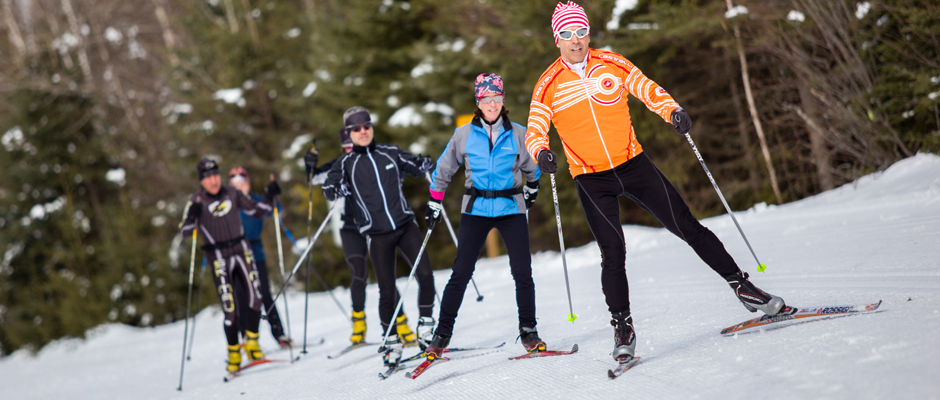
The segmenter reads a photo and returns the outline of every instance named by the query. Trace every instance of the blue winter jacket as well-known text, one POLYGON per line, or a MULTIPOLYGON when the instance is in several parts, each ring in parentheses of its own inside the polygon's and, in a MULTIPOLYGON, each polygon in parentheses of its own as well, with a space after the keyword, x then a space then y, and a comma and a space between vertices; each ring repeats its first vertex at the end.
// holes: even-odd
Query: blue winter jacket
MULTIPOLYGON (((254 256, 257 261, 264 261, 266 260, 262 242, 261 243, 260 237, 263 230, 264 219, 258 219, 251 216, 240 210, 241 221, 245 237, 251 245, 252 251, 254 256)), ((257 202, 261 201, 262 195, 251 193, 249 195, 251 199, 257 202)), ((277 204, 279 212, 282 210, 279 200, 277 204)), ((264 216, 267 217, 272 215, 273 211, 264 216)))
MULTIPOLYGON (((481 190, 495 191, 520 188, 524 183, 538 180, 541 174, 536 163, 528 154, 525 147, 525 128, 502 117, 492 127, 475 117, 472 122, 457 128, 453 136, 437 162, 430 187, 433 196, 437 197, 442 195, 461 164, 465 163, 466 187, 481 190), (496 141, 491 141, 489 132, 491 128, 496 141)), ((526 209, 521 191, 510 198, 502 197, 488 198, 476 197, 470 215, 486 217, 497 217, 515 214, 525 213, 526 209)), ((466 213, 471 196, 464 194, 460 213, 466 213)))

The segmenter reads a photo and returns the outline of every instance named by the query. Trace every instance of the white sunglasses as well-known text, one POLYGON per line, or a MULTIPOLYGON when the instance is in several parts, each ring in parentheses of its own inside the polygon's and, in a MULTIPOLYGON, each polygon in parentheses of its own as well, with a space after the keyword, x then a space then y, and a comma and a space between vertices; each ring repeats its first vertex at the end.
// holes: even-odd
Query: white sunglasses
POLYGON ((495 95, 497 96, 484 97, 480 99, 480 104, 488 104, 495 101, 497 103, 501 103, 504 101, 504 97, 501 95, 495 95))
POLYGON ((590 31, 589 27, 583 27, 573 31, 571 30, 564 30, 555 32, 559 37, 560 39, 565 40, 570 40, 574 34, 579 38, 583 38, 588 35, 590 31))

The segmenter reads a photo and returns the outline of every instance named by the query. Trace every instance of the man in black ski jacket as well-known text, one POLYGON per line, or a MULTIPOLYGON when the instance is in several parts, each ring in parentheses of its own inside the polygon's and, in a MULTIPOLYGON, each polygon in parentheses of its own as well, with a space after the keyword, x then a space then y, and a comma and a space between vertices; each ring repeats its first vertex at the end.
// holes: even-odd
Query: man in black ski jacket
MULTIPOLYGON (((394 145, 377 145, 374 141, 374 133, 369 111, 362 107, 352 107, 344 113, 344 125, 350 133, 354 148, 334 163, 323 186, 324 196, 331 201, 344 196, 353 203, 354 221, 360 233, 371 238, 370 253, 380 292, 379 312, 384 333, 391 322, 399 298, 395 284, 395 248, 399 249, 404 259, 412 265, 422 244, 422 236, 414 215, 402 191, 403 174, 422 177, 433 168, 433 161, 428 157, 418 157, 394 145)), ((432 272, 429 259, 425 251, 417 265, 416 276, 419 285, 418 306, 421 318, 417 327, 418 342, 426 344, 431 338, 434 323, 432 315, 435 292, 432 272)), ((397 365, 401 357, 402 344, 397 335, 390 335, 386 343, 387 349, 384 360, 387 365, 397 365)))
POLYGON ((250 360, 259 360, 265 357, 258 344, 261 300, 260 285, 250 246, 245 238, 239 210, 254 218, 263 218, 272 211, 273 198, 281 192, 276 180, 269 183, 261 202, 256 202, 232 186, 222 186, 218 164, 214 160, 203 158, 196 167, 202 188, 191 196, 183 213, 184 218, 180 225, 180 233, 185 237, 198 228, 197 235, 202 237, 204 244, 202 248, 213 271, 213 278, 225 317, 224 329, 228 345, 229 361, 227 370, 233 374, 240 369, 241 357, 238 338, 237 307, 232 285, 241 285, 247 295, 249 310, 242 318, 247 318, 245 350, 250 360))

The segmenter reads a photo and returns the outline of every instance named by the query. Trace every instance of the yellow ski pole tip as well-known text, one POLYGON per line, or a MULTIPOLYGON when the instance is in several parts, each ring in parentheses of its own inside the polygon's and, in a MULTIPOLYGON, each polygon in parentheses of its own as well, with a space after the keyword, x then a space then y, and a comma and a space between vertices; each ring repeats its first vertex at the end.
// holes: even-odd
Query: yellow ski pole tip
POLYGON ((578 317, 574 314, 568 314, 567 319, 569 321, 573 323, 577 318, 578 317))
POLYGON ((761 263, 759 265, 758 263, 757 270, 759 272, 764 273, 767 267, 765 264, 761 263))

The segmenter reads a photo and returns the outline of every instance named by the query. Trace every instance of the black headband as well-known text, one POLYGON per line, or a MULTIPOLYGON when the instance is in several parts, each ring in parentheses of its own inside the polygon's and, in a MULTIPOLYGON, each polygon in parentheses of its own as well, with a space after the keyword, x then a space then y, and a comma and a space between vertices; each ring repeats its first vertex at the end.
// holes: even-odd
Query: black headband
POLYGON ((345 121, 345 127, 350 127, 357 126, 362 124, 371 122, 370 114, 366 111, 361 111, 356 113, 349 116, 345 121))

